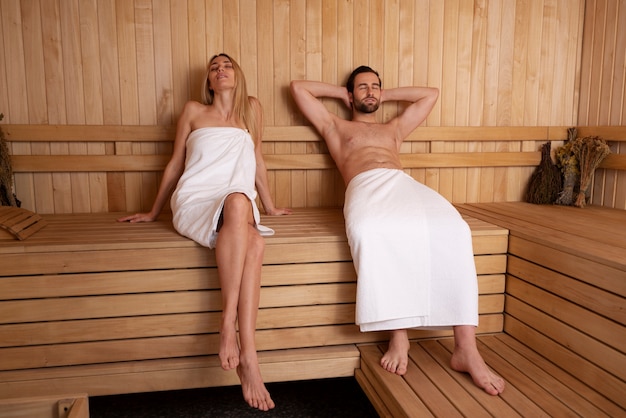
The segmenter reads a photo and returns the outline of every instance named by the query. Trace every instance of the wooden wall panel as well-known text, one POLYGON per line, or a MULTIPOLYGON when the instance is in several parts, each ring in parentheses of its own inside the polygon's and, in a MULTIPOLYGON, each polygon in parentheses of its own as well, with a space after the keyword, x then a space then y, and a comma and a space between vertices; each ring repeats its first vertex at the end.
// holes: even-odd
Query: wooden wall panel
MULTIPOLYGON (((626 0, 587 0, 586 5, 586 18, 581 67, 581 81, 578 124, 588 126, 626 126, 626 29, 623 23, 626 19, 626 0)), ((595 174, 592 197, 593 203, 610 207, 626 209, 626 170, 600 169, 595 174)), ((626 142, 610 142, 612 152, 618 154, 626 154, 626 142)))
MULTIPOLYGON (((626 35, 620 22, 626 18, 626 0, 118 0, 0 0, 0 108, 6 124, 173 125, 186 100, 197 99, 208 59, 217 52, 227 52, 239 61, 247 76, 249 92, 259 98, 263 106, 266 126, 307 125, 288 94, 288 82, 297 77, 343 84, 351 68, 365 63, 381 71, 384 87, 415 84, 440 87, 441 97, 424 126, 555 126, 623 124, 626 112, 624 92, 626 35)), ((27 207, 43 212, 145 209, 155 192, 159 173, 42 174, 19 173, 14 180, 27 207)), ((411 174, 455 202, 519 200, 530 168, 412 168, 411 174)), ((271 190, 279 204, 289 206, 319 206, 340 203, 344 186, 334 170, 270 172, 271 190)), ((154 154, 164 150, 135 144, 77 145, 12 143, 13 154, 154 154)), ((411 152, 441 152, 531 150, 537 142, 469 142, 459 143, 410 143, 411 152)), ((594 201, 625 208, 624 173, 606 171, 594 188, 594 201)), ((324 143, 295 140, 264 145, 265 153, 325 153, 324 143)), ((385 104, 379 117, 382 121, 402 110, 402 104, 385 104)), ((340 102, 326 101, 329 108, 345 117, 349 113, 340 102)))
MULTIPOLYGON (((509 125, 536 124, 538 115, 547 116, 540 110, 562 106, 570 111, 544 121, 543 125, 567 125, 575 122, 573 95, 577 90, 575 56, 582 41, 583 0, 445 0, 290 0, 134 0, 130 1, 80 0, 3 0, 1 4, 4 88, 2 94, 6 123, 61 123, 67 112, 68 123, 109 124, 171 124, 187 99, 197 99, 207 59, 223 50, 239 60, 247 76, 251 93, 257 95, 263 103, 268 126, 298 123, 286 86, 291 78, 303 77, 341 83, 354 66, 365 63, 381 71, 385 85, 428 84, 442 89, 439 111, 428 121, 433 125, 509 125), (67 110, 57 108, 64 103, 67 110)), ((389 104, 381 115, 394 116, 397 106, 389 104)))

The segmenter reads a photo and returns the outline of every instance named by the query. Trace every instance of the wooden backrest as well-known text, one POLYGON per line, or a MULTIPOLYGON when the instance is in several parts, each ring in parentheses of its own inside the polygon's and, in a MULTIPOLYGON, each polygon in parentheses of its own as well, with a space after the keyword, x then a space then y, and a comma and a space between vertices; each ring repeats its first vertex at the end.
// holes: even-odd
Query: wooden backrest
MULTIPOLYGON (((41 213, 66 213, 132 211, 148 210, 156 194, 161 171, 169 159, 175 132, 175 126, 39 125, 5 125, 3 129, 11 147, 16 193, 25 208, 41 213)), ((540 160, 539 146, 547 141, 553 141, 553 151, 567 137, 567 127, 423 127, 416 130, 403 144, 401 159, 405 168, 413 177, 439 192, 454 203, 506 201, 522 201, 528 179, 540 160)), ((264 131, 263 150, 269 172, 270 188, 277 206, 298 207, 342 206, 344 185, 322 139, 308 126, 267 126, 264 131)), ((621 127, 579 128, 579 135, 599 135, 611 141, 622 141, 626 136, 626 128, 621 127)), ((606 169, 626 169, 624 155, 611 155, 601 165, 606 169)))

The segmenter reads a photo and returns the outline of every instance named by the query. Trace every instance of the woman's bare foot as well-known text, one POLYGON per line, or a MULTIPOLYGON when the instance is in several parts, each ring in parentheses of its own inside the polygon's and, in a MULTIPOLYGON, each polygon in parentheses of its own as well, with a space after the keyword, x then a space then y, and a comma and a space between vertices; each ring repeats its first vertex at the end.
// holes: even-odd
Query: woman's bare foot
POLYGON ((239 348, 237 340, 237 332, 234 324, 230 325, 223 324, 220 333, 220 343, 219 356, 222 368, 227 371, 236 368, 239 364, 239 348))
POLYGON ((391 332, 388 350, 383 356, 380 363, 381 365, 386 371, 400 375, 404 375, 407 371, 408 359, 408 352, 410 347, 408 339, 408 335, 406 330, 395 330, 391 332))
POLYGON ((505 385, 504 379, 494 373, 488 368, 479 352, 475 347, 466 349, 456 346, 451 359, 451 368, 457 371, 469 373, 476 385, 491 395, 498 395, 503 392, 505 385))
POLYGON ((246 358, 242 355, 237 371, 241 382, 244 399, 251 407, 264 411, 267 411, 274 408, 275 404, 265 386, 261 376, 258 360, 255 352, 254 356, 250 356, 250 358, 246 358))

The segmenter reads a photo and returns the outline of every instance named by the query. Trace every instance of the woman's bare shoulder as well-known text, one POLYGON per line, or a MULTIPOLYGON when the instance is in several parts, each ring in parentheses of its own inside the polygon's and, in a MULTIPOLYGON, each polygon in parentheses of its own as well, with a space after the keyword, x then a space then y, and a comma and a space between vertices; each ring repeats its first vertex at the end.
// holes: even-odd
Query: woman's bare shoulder
POLYGON ((184 106, 183 111, 187 111, 196 112, 206 109, 207 105, 206 105, 194 100, 190 100, 186 102, 184 106))

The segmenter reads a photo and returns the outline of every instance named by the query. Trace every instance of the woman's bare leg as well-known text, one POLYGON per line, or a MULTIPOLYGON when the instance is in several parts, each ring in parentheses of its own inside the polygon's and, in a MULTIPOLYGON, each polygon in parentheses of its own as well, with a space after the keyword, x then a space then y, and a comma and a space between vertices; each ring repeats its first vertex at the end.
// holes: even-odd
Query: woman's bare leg
POLYGON ((469 373, 476 385, 492 395, 498 395, 504 390, 505 384, 504 380, 489 369, 485 363, 477 348, 475 334, 475 326, 454 326, 455 348, 451 360, 451 367, 456 371, 469 373))
POLYGON ((241 349, 240 360, 237 370, 241 381, 244 398, 250 406, 266 411, 275 407, 274 403, 262 380, 257 354, 255 336, 257 316, 260 296, 260 286, 261 270, 264 251, 264 241, 254 226, 250 224, 249 231, 248 249, 241 287, 239 301, 238 320, 241 349))
POLYGON ((227 199, 224 206, 224 222, 220 230, 216 247, 216 254, 222 294, 223 308, 220 345, 220 359, 225 370, 236 368, 241 381, 244 397, 250 406, 263 410, 273 409, 274 404, 262 380, 256 350, 255 337, 256 323, 260 294, 260 278, 264 247, 264 242, 254 226, 251 203, 244 194, 232 194, 227 199), (238 321, 241 351, 237 343, 236 329, 238 321))
POLYGON ((219 356, 222 368, 227 371, 236 368, 239 363, 239 351, 236 328, 239 297, 247 246, 250 204, 247 198, 241 194, 230 194, 225 201, 223 211, 223 224, 219 232, 215 250, 221 289, 222 305, 222 317, 220 327, 220 345, 219 356))

